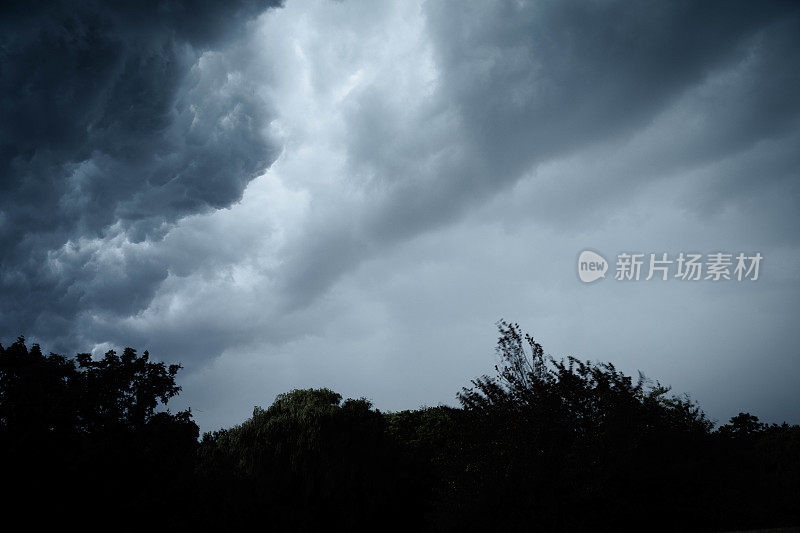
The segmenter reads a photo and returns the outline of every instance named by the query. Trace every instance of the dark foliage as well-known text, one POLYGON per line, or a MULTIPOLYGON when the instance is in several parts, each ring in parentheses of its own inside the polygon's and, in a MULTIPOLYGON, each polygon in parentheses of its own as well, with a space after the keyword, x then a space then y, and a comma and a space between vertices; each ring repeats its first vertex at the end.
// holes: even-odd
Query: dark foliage
POLYGON ((0 436, 6 516, 30 508, 46 509, 56 523, 103 521, 109 525, 134 524, 162 529, 238 530, 255 524, 274 531, 365 530, 460 531, 486 530, 527 531, 725 531, 800 525, 800 426, 765 424, 744 412, 716 430, 696 404, 641 376, 634 380, 609 364, 553 359, 517 325, 500 322, 497 375, 480 377, 458 395, 461 407, 437 407, 383 414, 364 399, 346 399, 328 389, 295 390, 281 395, 266 409, 255 407, 252 417, 237 427, 205 434, 200 442, 189 412, 173 414, 158 408, 179 392, 174 380, 179 367, 155 363, 127 348, 120 357, 111 351, 98 361, 84 354, 71 359, 26 348, 23 339, 0 351, 0 436))
MULTIPOLYGON (((253 520, 274 525, 279 530, 318 531, 336 523, 345 530, 379 529, 387 516, 394 514, 408 480, 398 459, 400 450, 388 433, 386 418, 365 399, 342 401, 342 396, 327 389, 307 389, 280 395, 268 409, 255 408, 252 418, 234 428, 204 435, 200 448, 198 471, 202 479, 201 494, 210 499, 205 507, 211 511, 204 521, 225 527, 243 524, 253 520)), ((401 513, 394 519, 401 522, 405 518, 401 513)))
POLYGON ((180 367, 150 361, 147 352, 139 356, 129 347, 120 356, 111 350, 96 362, 87 354, 79 354, 72 360, 56 354, 45 356, 36 344, 29 351, 21 338, 7 348, 0 347, 0 463, 2 470, 2 502, 8 511, 5 516, 33 517, 35 522, 61 525, 66 522, 114 524, 123 520, 129 525, 162 522, 179 524, 184 521, 186 493, 191 486, 199 430, 188 412, 172 413, 156 409, 180 392, 174 378, 180 367))

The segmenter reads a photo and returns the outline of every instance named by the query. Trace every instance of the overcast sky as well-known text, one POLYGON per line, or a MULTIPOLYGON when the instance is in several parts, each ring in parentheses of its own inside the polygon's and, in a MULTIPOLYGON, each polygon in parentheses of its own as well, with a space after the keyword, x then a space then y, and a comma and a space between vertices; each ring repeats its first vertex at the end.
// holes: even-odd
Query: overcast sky
POLYGON ((6 344, 21 334, 50 351, 69 353, 133 346, 165 361, 183 363, 177 408, 190 406, 203 431, 233 425, 290 388, 327 386, 346 396, 365 396, 386 411, 455 402, 456 391, 495 365, 496 320, 517 321, 553 355, 613 362, 627 373, 641 372, 695 398, 712 418, 723 421, 743 410, 770 422, 800 422, 800 5, 794 2, 537 1, 287 0, 284 6, 255 1, 223 2, 138 0, 105 7, 101 1, 4 4, 0 8, 0 197, 0 338, 6 344), (757 281, 613 280, 616 256, 622 252, 762 253, 757 281), (587 285, 578 279, 576 259, 584 248, 602 253, 611 265, 606 278, 587 285))

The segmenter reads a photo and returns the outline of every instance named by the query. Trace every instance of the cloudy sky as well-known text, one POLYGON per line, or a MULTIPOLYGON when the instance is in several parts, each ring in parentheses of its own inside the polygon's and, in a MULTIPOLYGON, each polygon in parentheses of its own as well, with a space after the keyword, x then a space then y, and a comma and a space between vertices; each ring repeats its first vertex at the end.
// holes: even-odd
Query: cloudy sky
POLYGON ((184 367, 177 407, 191 406, 203 430, 233 425, 290 388, 327 386, 347 396, 367 396, 380 408, 392 410, 454 402, 457 390, 493 367, 497 319, 517 321, 553 355, 607 361, 632 374, 638 370, 692 396, 718 421, 746 410, 768 421, 800 423, 800 8, 793 2, 572 1, 314 0, 211 2, 184 0, 140 0, 106 5, 101 1, 4 3, 0 9, 0 339, 6 343, 21 335, 51 351, 70 353, 132 346, 184 367), (762 253, 759 279, 742 281, 614 280, 616 255, 621 253, 762 253), (578 280, 576 257, 589 248, 610 260, 607 278, 587 285, 578 280))

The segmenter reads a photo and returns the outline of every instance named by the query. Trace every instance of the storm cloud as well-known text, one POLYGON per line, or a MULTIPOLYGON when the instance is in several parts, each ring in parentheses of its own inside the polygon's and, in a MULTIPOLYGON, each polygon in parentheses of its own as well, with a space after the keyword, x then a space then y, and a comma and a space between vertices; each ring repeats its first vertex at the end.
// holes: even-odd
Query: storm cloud
POLYGON ((795 382, 800 368, 796 330, 800 250, 800 9, 795 2, 361 1, 290 0, 284 7, 257 2, 96 4, 40 4, 3 15, 0 157, 4 194, 0 200, 4 339, 23 333, 56 350, 138 346, 187 366, 184 398, 207 428, 227 424, 292 386, 331 386, 346 395, 367 395, 384 409, 450 401, 466 380, 492 368, 493 323, 501 317, 522 322, 552 353, 612 361, 629 372, 641 370, 694 395, 718 418, 749 409, 764 417, 798 420, 795 382), (582 285, 575 280, 574 259, 587 246, 604 252, 761 251, 766 257, 763 278, 751 285, 657 283, 582 285))
POLYGON ((68 335, 77 313, 96 310, 121 314, 135 313, 148 303, 155 286, 167 276, 167 263, 129 256, 111 266, 101 257, 103 251, 79 248, 79 241, 116 234, 134 242, 161 239, 172 223, 186 215, 223 208, 240 199, 248 182, 265 170, 277 155, 278 147, 264 137, 270 111, 254 96, 248 81, 237 74, 236 51, 227 44, 244 30, 244 24, 267 8, 269 2, 36 2, 4 3, 0 17, 1 91, 0 118, 0 177, 4 191, 0 200, 3 298, 2 321, 9 331, 31 331, 43 336, 68 335))
MULTIPOLYGON (((363 88, 344 105, 348 174, 371 185, 359 209, 349 208, 343 223, 349 225, 331 236, 331 218, 322 218, 319 243, 302 245, 291 284, 301 297, 320 286, 357 262, 364 254, 448 222, 504 190, 541 165, 601 145, 627 142, 668 114, 684 113, 669 125, 669 137, 645 147, 617 174, 582 184, 584 191, 574 190, 569 182, 558 186, 571 192, 557 203, 560 213, 577 214, 604 201, 619 201, 642 180, 720 160, 763 141, 796 132, 799 114, 800 74, 786 65, 800 61, 800 34, 794 5, 773 3, 764 8, 752 3, 662 3, 568 2, 548 3, 504 2, 474 3, 427 2, 423 8, 433 70, 430 95, 421 90, 422 101, 404 101, 391 87, 406 86, 410 77, 427 75, 425 70, 393 74, 363 88)), ((780 164, 789 168, 798 161, 795 154, 782 154, 780 164)), ((780 179, 787 175, 777 171, 761 178, 780 179)))

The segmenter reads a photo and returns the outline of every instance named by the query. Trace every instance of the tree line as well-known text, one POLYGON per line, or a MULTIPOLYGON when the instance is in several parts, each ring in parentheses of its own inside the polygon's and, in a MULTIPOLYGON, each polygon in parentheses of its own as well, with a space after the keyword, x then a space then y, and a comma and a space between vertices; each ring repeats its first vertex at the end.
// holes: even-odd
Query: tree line
POLYGON ((718 428, 692 400, 676 395, 660 383, 625 375, 611 364, 547 357, 539 344, 516 325, 500 321, 496 374, 477 378, 457 395, 460 407, 428 407, 397 412, 380 412, 366 398, 346 399, 330 389, 294 390, 278 396, 268 408, 259 408, 241 425, 201 435, 189 411, 170 412, 165 405, 181 391, 175 380, 180 366, 151 361, 148 353, 108 351, 103 357, 45 355, 37 345, 28 348, 23 337, 0 351, 0 502, 4 518, 19 517, 38 525, 97 525, 182 530, 191 528, 236 530, 256 524, 262 529, 280 531, 407 529, 414 531, 583 531, 588 530, 727 531, 800 525, 800 426, 767 424, 744 412, 718 428))

